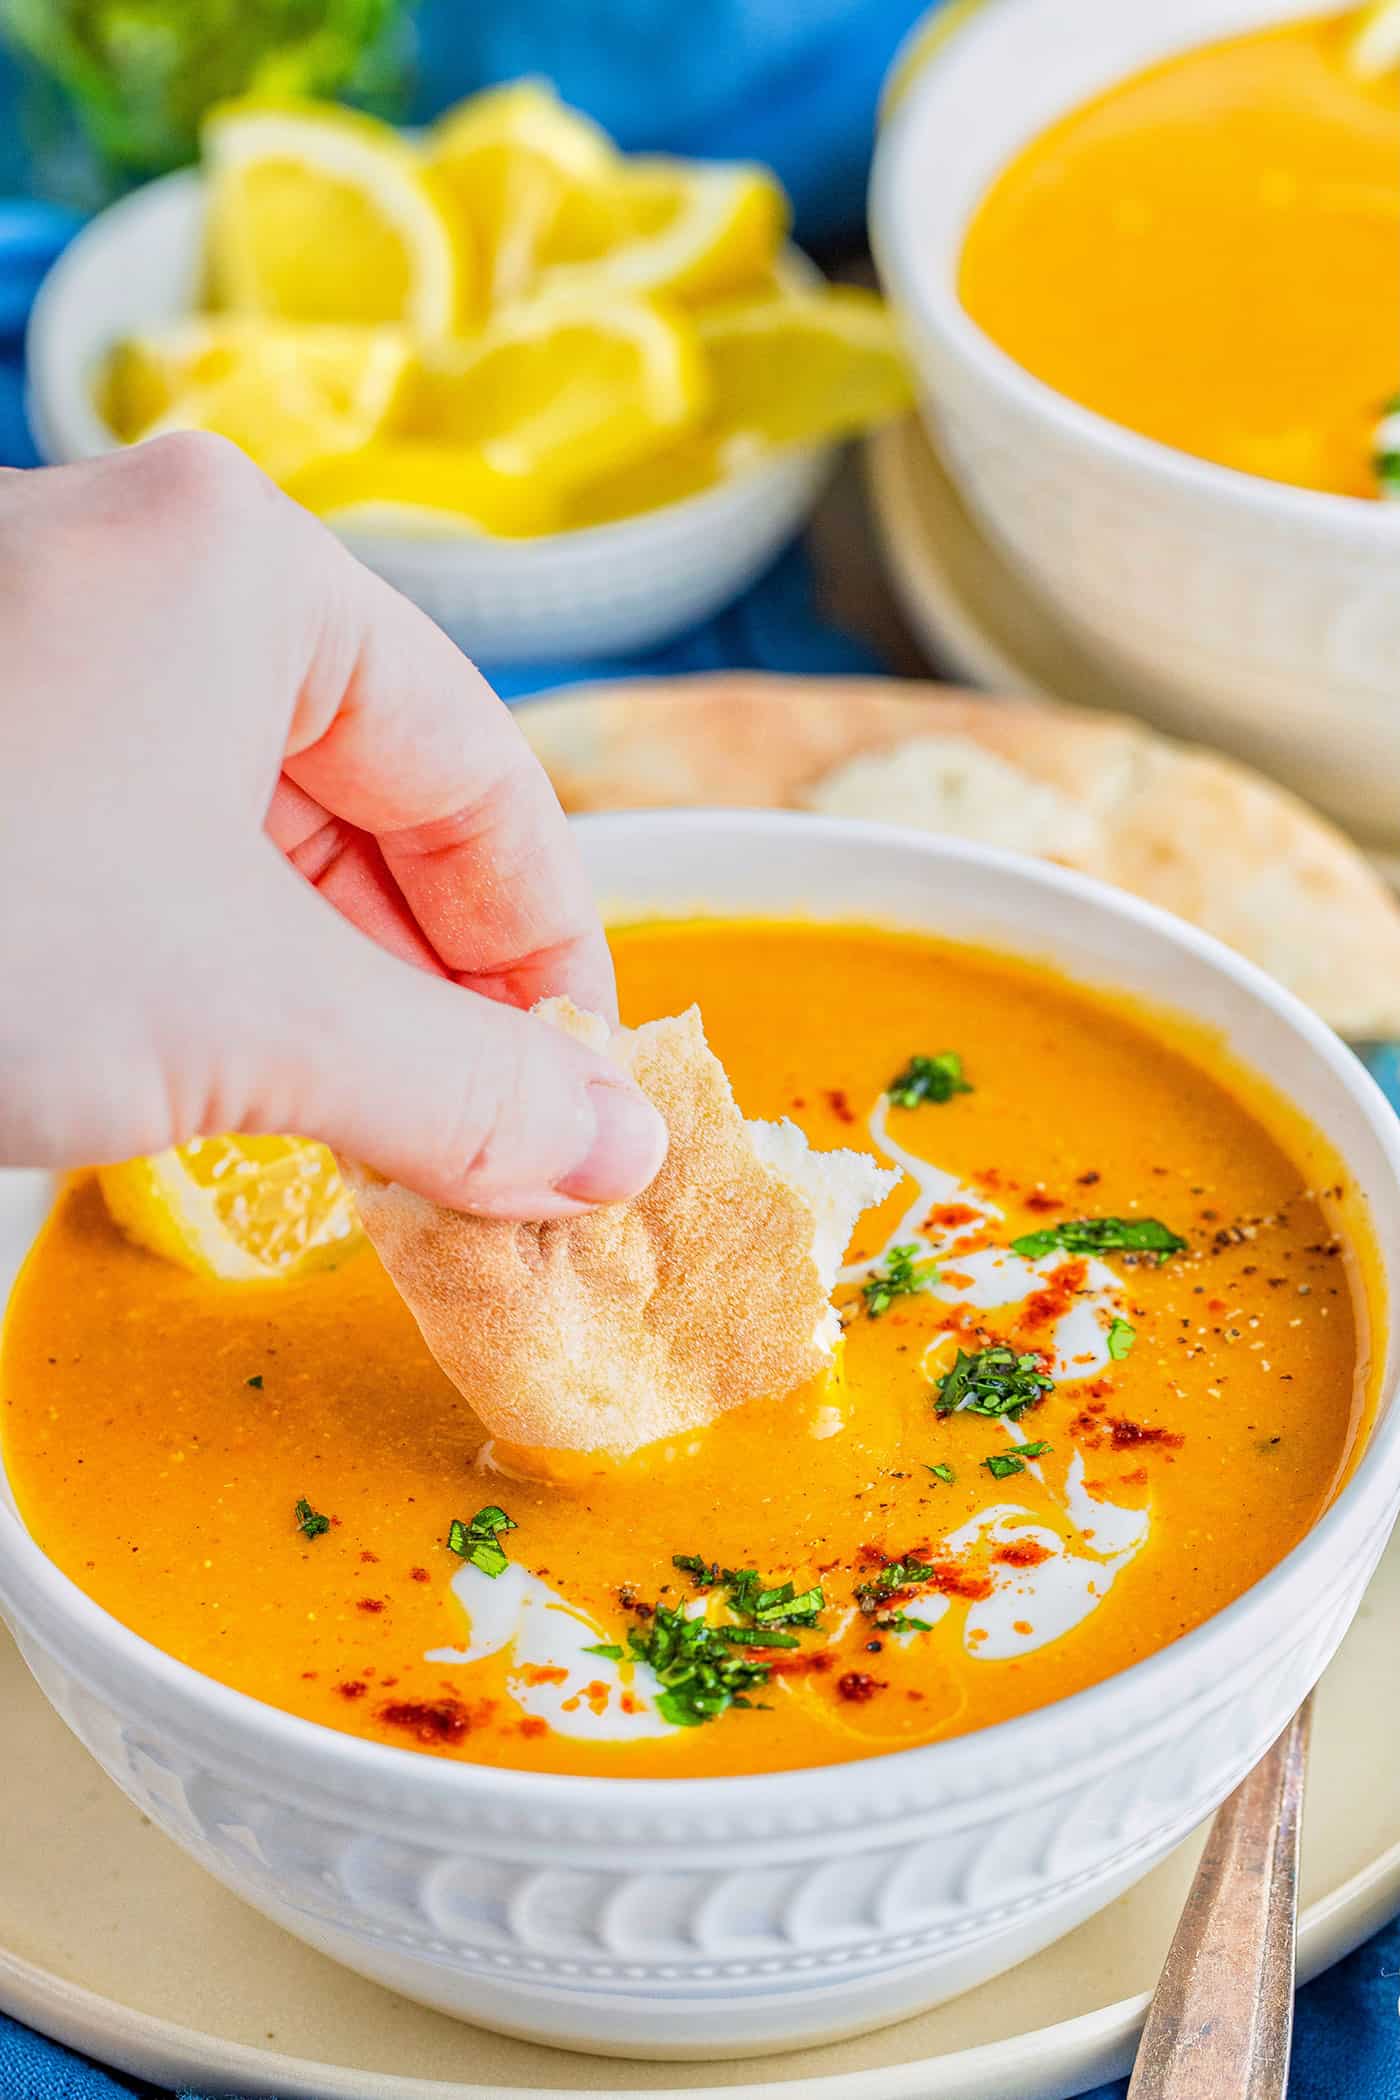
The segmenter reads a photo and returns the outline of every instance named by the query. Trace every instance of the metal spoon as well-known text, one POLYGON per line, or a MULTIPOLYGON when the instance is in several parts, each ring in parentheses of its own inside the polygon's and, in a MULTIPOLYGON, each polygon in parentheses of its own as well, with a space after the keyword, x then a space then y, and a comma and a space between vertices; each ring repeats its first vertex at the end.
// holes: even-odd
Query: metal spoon
POLYGON ((1311 1702, 1309 1698, 1265 1756, 1218 1811, 1148 2012, 1127 2100, 1284 2100, 1290 2055, 1295 1975, 1295 1933, 1300 1829, 1311 1702))

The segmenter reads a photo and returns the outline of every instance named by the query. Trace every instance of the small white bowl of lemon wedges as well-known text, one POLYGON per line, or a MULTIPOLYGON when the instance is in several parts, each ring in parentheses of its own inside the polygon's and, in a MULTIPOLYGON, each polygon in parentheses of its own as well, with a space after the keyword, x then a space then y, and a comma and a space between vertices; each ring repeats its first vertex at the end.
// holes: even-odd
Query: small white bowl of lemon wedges
POLYGON ((889 317, 873 293, 827 285, 788 241, 788 204, 773 174, 760 166, 630 156, 538 81, 485 91, 412 136, 331 104, 247 99, 216 108, 205 126, 202 166, 155 181, 100 214, 61 256, 35 303, 27 345, 31 419, 41 451, 53 463, 88 458, 179 427, 228 436, 474 655, 500 663, 633 651, 656 644, 720 608, 758 574, 811 508, 834 443, 905 409, 911 394, 889 317))

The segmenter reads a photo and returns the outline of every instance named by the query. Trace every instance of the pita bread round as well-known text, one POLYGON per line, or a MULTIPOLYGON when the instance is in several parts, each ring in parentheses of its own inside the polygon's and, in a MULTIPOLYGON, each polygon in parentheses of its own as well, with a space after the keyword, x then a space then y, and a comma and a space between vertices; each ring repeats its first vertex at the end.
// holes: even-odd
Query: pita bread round
POLYGON ((1400 905, 1350 840, 1296 797, 1236 761, 1160 735, 1127 717, 896 679, 830 679, 727 673, 575 689, 520 705, 516 716, 569 811, 684 806, 785 807, 896 822, 1025 851, 1114 883, 1188 919, 1260 964, 1352 1040, 1400 1035, 1400 905))

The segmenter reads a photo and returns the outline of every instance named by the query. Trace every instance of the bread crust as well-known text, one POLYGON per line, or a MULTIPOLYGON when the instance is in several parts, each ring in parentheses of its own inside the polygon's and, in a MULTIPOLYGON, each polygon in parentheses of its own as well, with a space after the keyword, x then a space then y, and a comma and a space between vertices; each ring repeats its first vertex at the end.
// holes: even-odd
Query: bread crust
POLYGON ((911 681, 723 673, 580 689, 522 705, 516 715, 569 810, 711 805, 805 808, 923 825, 949 835, 992 837, 1121 886, 1188 919, 1257 961, 1351 1039, 1400 1035, 1400 904, 1345 835, 1294 796, 1232 759, 1160 735, 1125 717, 911 681), (978 782, 994 782, 997 826, 979 829, 974 801, 978 782), (946 791, 962 752, 970 794, 960 802, 946 791))
MULTIPOLYGON (((570 1218, 529 1225, 453 1212, 350 1164, 345 1168, 368 1233, 438 1362, 492 1435, 515 1445, 624 1454, 654 1440, 696 1430, 727 1408, 759 1395, 782 1396, 830 1365, 830 1277, 821 1274, 814 1250, 818 1225, 812 1206, 791 1182, 763 1162, 720 1063, 706 1043, 698 1009, 609 1037, 602 1023, 559 1000, 537 1011, 615 1058, 660 1110, 670 1134, 667 1156, 653 1183, 635 1199, 570 1218)), ((848 1181, 871 1202, 894 1180, 871 1160, 845 1153, 813 1157, 842 1163, 848 1181)))

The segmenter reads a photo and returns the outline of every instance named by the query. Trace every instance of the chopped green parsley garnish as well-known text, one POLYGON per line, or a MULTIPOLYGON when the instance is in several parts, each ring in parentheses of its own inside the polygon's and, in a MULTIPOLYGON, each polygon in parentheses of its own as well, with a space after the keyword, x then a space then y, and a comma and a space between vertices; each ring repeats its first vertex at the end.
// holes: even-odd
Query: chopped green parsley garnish
POLYGON ((886 1091, 892 1105, 905 1109, 913 1109, 925 1103, 945 1104, 958 1094, 969 1093, 974 1090, 964 1077, 963 1061, 957 1052, 945 1051, 932 1055, 914 1054, 899 1073, 890 1081, 886 1091))
POLYGON ((818 1616, 826 1602, 819 1584, 799 1592, 792 1582, 768 1582, 753 1568, 727 1569, 696 1554, 673 1555, 673 1566, 689 1576, 700 1592, 722 1590, 733 1619, 721 1625, 658 1603, 646 1625, 629 1630, 632 1657, 649 1665, 664 1687, 655 1704, 659 1713, 673 1725, 694 1726, 717 1717, 731 1707, 751 1708, 754 1703, 743 1694, 768 1682, 772 1665, 748 1654, 737 1656, 734 1650, 793 1650, 802 1646, 793 1628, 821 1631, 818 1616))
POLYGON ((1092 1254, 1106 1251, 1123 1250, 1155 1253, 1160 1264, 1173 1254, 1185 1251, 1189 1243, 1160 1221, 1152 1218, 1132 1219, 1105 1217, 1063 1221, 1017 1238, 1011 1243, 1013 1251, 1032 1260, 1057 1249, 1073 1254, 1092 1254))
POLYGON ((995 1418, 1019 1419, 1021 1413, 1054 1388, 1038 1353, 1020 1353, 1003 1343, 969 1354, 960 1349, 952 1368, 937 1380, 937 1412, 942 1415, 963 1411, 995 1418))
POLYGON ((1115 1361, 1121 1361, 1132 1351, 1136 1338, 1136 1330, 1131 1324, 1116 1316, 1107 1330, 1107 1347, 1110 1358, 1115 1361))
POLYGON ((737 1646, 795 1649, 801 1645, 796 1635, 769 1624, 720 1624, 715 1630, 722 1638, 737 1646))
POLYGON ((861 1286, 867 1316, 873 1319, 882 1316, 896 1297, 916 1294, 927 1289, 936 1279, 936 1266, 929 1258, 918 1259, 919 1249, 914 1243, 890 1247, 883 1269, 874 1269, 861 1286))
POLYGON ((901 1610, 881 1620, 882 1627, 894 1632, 929 1632, 933 1630, 933 1622, 910 1616, 901 1610))
POLYGON ((890 1617, 883 1608, 900 1592, 917 1588, 933 1579, 937 1573, 936 1566, 912 1558, 905 1558, 887 1563, 872 1577, 856 1586, 854 1593, 855 1599, 863 1614, 884 1624, 890 1617))
POLYGON ((296 1502, 294 1511, 297 1529, 310 1540, 330 1530, 330 1518, 314 1510, 308 1500, 303 1497, 296 1502))
POLYGON ((1400 395, 1394 395, 1384 404, 1381 420, 1376 429, 1374 439, 1373 464, 1381 496, 1391 500, 1400 499, 1400 395))
POLYGON ((1048 1454, 1052 1448, 1050 1444, 1042 1441, 1018 1446, 1006 1454, 995 1454, 986 1458, 982 1462, 995 1479, 1006 1478, 1023 1471, 1026 1462, 1048 1454))
POLYGON ((245 1386, 257 1390, 262 1390, 264 1383, 263 1374, 255 1374, 245 1379, 245 1386))
POLYGON ((777 1585, 765 1582, 754 1568, 723 1569, 697 1555, 675 1555, 671 1565, 691 1576, 698 1589, 707 1590, 722 1586, 726 1592, 726 1602, 739 1620, 751 1627, 795 1626, 817 1628, 817 1614, 825 1607, 825 1597, 819 1584, 798 1594, 791 1581, 777 1585))
POLYGON ((734 1655, 729 1641, 703 1618, 689 1618, 684 1611, 658 1604, 647 1623, 629 1630, 629 1644, 634 1660, 648 1665, 663 1686, 654 1703, 663 1719, 675 1726, 692 1727, 717 1718, 731 1708, 749 1709, 753 1703, 745 1694, 769 1682, 771 1664, 734 1655))
POLYGON ((936 1479, 946 1484, 954 1484, 956 1476, 950 1466, 942 1462, 932 1464, 925 1462, 926 1470, 936 1479))
POLYGON ((498 1535, 518 1528, 514 1521, 498 1506, 484 1506, 467 1524, 457 1518, 450 1522, 447 1543, 450 1551, 467 1560, 481 1572, 495 1580, 509 1565, 509 1558, 500 1544, 498 1535))
POLYGON ((612 1661, 616 1661, 622 1658, 624 1651, 620 1645, 613 1643, 601 1642, 584 1648, 582 1652, 612 1661))

